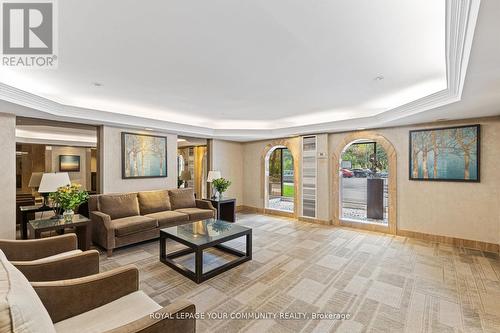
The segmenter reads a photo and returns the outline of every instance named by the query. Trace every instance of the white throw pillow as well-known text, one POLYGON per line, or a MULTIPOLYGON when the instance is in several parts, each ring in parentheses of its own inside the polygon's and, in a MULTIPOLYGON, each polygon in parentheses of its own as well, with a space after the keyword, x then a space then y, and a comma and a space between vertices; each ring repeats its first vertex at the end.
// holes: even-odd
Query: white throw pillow
POLYGON ((8 261, 3 252, 0 249, 0 274, 0 279, 8 279, 8 290, 6 296, 7 303, 10 309, 10 314, 14 333, 56 333, 55 328, 49 315, 35 291, 24 275, 8 261))

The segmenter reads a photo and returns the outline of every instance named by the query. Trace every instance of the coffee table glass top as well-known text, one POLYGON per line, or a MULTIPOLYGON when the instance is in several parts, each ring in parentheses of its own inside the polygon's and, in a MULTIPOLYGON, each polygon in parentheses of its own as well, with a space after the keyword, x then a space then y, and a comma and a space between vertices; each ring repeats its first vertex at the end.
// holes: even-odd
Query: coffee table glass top
POLYGON ((57 218, 37 219, 29 221, 29 223, 33 229, 41 229, 59 227, 69 226, 73 226, 76 224, 80 224, 85 223, 90 220, 84 216, 76 213, 71 221, 67 221, 62 218, 57 218))
POLYGON ((245 227, 237 224, 215 219, 209 219, 200 221, 178 226, 161 229, 161 231, 175 237, 179 238, 196 245, 201 245, 223 238, 248 231, 250 228, 245 227))

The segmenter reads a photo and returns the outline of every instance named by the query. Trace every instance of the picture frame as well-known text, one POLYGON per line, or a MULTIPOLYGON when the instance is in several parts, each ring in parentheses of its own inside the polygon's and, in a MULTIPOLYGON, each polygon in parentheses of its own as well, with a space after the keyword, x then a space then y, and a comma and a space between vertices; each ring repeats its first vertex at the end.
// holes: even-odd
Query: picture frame
POLYGON ((480 182, 480 151, 481 127, 478 123, 472 125, 468 125, 411 130, 409 133, 409 180, 432 181, 465 182, 480 182))
POLYGON ((125 132, 121 132, 122 168, 122 179, 133 179, 156 178, 161 178, 168 177, 167 152, 167 137, 147 134, 125 132))
POLYGON ((62 172, 80 172, 80 156, 78 155, 59 155, 59 171, 62 172))

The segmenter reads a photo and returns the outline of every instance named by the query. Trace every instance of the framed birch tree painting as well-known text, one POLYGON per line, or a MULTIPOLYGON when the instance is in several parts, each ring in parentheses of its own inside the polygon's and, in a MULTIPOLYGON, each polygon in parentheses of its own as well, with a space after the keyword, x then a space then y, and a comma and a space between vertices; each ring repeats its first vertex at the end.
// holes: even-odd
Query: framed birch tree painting
POLYGON ((167 177, 167 138, 159 136, 122 132, 122 179, 139 178, 148 178, 167 177))
POLYGON ((440 181, 453 181, 476 182, 480 182, 480 125, 469 125, 467 126, 416 130, 410 131, 409 144, 409 180, 415 180, 440 181))

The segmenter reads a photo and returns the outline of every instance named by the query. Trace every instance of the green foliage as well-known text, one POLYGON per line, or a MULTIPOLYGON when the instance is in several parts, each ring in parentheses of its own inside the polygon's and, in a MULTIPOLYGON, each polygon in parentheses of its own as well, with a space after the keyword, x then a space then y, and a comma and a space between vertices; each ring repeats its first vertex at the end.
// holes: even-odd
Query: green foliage
MULTIPOLYGON (((358 168, 364 169, 368 168, 372 169, 374 167, 373 163, 374 145, 373 143, 361 143, 357 144, 353 144, 346 149, 342 156, 342 160, 347 161, 351 161, 353 169, 358 168)), ((387 171, 388 167, 388 159, 386 154, 384 150, 380 145, 376 145, 376 155, 377 167, 378 171, 387 171)))
POLYGON ((64 210, 74 210, 83 203, 87 201, 89 196, 87 192, 81 189, 81 185, 77 184, 71 184, 63 187, 59 187, 57 191, 49 194, 49 196, 56 206, 64 210))
POLYGON ((292 184, 284 184, 283 187, 283 191, 282 196, 287 197, 294 197, 294 185, 292 184))
POLYGON ((231 181, 227 180, 224 178, 219 178, 214 180, 213 180, 212 184, 220 194, 226 191, 231 184, 231 181))

